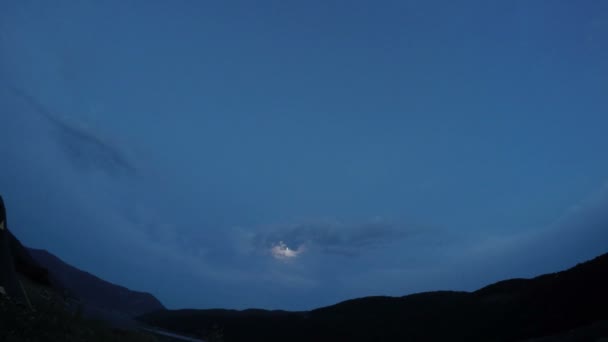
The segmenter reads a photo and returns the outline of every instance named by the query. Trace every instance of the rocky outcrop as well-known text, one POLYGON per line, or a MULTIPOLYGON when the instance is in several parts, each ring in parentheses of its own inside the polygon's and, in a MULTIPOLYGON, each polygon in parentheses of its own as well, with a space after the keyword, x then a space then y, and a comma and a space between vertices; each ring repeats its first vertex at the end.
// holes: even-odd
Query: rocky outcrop
POLYGON ((11 247, 11 240, 12 236, 9 231, 4 202, 2 197, 0 195, 0 293, 14 297, 23 297, 23 291, 20 286, 18 280, 13 257, 13 253, 11 247))

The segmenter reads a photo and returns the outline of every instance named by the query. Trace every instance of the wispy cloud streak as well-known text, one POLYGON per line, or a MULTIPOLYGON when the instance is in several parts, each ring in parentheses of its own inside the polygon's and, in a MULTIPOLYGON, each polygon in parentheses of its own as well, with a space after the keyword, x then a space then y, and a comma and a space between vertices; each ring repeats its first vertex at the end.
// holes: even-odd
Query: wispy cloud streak
POLYGON ((70 161, 76 166, 88 170, 102 170, 113 175, 132 175, 136 173, 136 168, 120 149, 89 130, 71 123, 67 119, 63 119, 34 97, 27 93, 23 90, 12 86, 8 86, 12 93, 17 96, 30 106, 36 114, 44 118, 52 127, 55 134, 56 141, 70 161))

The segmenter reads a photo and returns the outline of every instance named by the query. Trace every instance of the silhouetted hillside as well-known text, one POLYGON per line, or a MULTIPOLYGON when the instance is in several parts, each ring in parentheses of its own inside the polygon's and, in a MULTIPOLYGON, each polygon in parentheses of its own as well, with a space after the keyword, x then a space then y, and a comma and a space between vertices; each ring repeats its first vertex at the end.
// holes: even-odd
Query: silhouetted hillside
POLYGON ((29 253, 28 249, 21 244, 20 241, 9 232, 10 239, 9 241, 13 256, 16 271, 26 276, 30 279, 40 284, 50 286, 53 284, 52 278, 47 269, 40 265, 29 253))
POLYGON ((604 330, 583 328, 608 319, 608 253, 566 271, 544 275, 531 279, 515 279, 499 282, 471 293, 446 291, 415 294, 402 297, 369 297, 351 300, 307 312, 295 312, 250 310, 242 311, 220 310, 184 310, 160 312, 144 315, 141 319, 150 324, 184 333, 197 334, 202 337, 215 330, 222 330, 226 341, 378 341, 435 341, 446 340, 469 341, 515 341, 548 336, 559 335, 572 330, 595 334, 594 338, 602 335, 604 330))
MULTIPOLYGON (((46 252, 32 251, 37 255, 38 261, 31 254, 9 230, 6 212, 3 200, 0 195, 0 341, 143 341, 160 341, 148 332, 129 331, 112 327, 106 323, 90 320, 84 317, 72 293, 63 286, 64 282, 58 280, 58 275, 62 275, 72 267, 61 263, 63 273, 57 275, 40 264, 57 266, 59 263, 55 257, 46 252)), ((156 309, 163 307, 159 304, 149 308, 156 309)), ((82 286, 91 286, 91 282, 85 282, 82 286)), ((72 280, 68 276, 61 280, 72 280)), ((126 300, 127 305, 135 302, 126 300)), ((98 289, 92 287, 92 292, 98 289)), ((131 314, 142 313, 138 311, 131 314)), ((96 284, 102 281, 98 279, 96 284)))
POLYGON ((17 276, 21 275, 33 282, 49 287, 53 285, 59 290, 58 284, 51 281, 51 277, 48 271, 37 263, 30 255, 28 251, 11 232, 9 228, 8 217, 2 196, 0 196, 0 294, 7 295, 25 300, 26 296, 17 276))
POLYGON ((35 260, 49 270, 52 275, 82 301, 87 311, 95 311, 101 315, 102 311, 117 313, 132 317, 146 313, 165 309, 161 302, 151 294, 147 293, 130 290, 122 286, 116 285, 101 279, 87 272, 78 269, 64 262, 54 255, 44 250, 33 249, 29 249, 30 253, 35 260))
POLYGON ((27 341, 34 342, 119 342, 158 342, 166 340, 155 338, 152 334, 145 332, 121 329, 115 328, 104 322, 87 319, 65 301, 63 295, 46 286, 39 284, 20 275, 20 281, 28 295, 28 300, 32 306, 26 305, 18 299, 0 295, 0 342, 23 342, 27 341))

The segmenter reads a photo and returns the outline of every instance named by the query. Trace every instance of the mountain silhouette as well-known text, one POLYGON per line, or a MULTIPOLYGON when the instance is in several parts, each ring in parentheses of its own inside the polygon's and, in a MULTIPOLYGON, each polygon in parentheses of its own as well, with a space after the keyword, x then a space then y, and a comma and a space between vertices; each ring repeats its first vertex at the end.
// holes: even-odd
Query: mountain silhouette
POLYGON ((26 295, 19 279, 19 275, 23 276, 36 283, 47 286, 56 285, 58 289, 60 284, 54 284, 48 271, 37 263, 29 254, 27 250, 11 232, 9 228, 6 210, 3 199, 0 195, 0 292, 22 300, 26 299, 26 295))
POLYGON ((165 309, 162 303, 150 293, 134 291, 122 286, 111 283, 68 264, 46 250, 34 249, 29 249, 29 253, 39 264, 48 269, 51 274, 83 303, 86 313, 103 318, 108 318, 113 315, 115 319, 122 317, 130 318, 146 313, 165 309))
POLYGON ((8 230, 8 225, 6 211, 3 199, 0 195, 0 295, 7 295, 23 297, 23 293, 18 282, 14 259, 11 250, 11 241, 12 235, 8 230))
POLYGON ((161 302, 151 294, 130 290, 122 286, 116 285, 101 279, 87 272, 78 269, 64 262, 54 255, 47 251, 27 248, 9 231, 8 227, 6 211, 2 197, 0 197, 0 238, 0 292, 25 302, 29 301, 22 279, 37 284, 63 296, 77 301, 86 316, 105 319, 118 325, 123 324, 136 316, 146 313, 165 309, 161 302))
MULTIPOLYGON (((132 290, 106 281, 68 264, 46 250, 27 249, 8 229, 6 210, 0 196, 0 285, 4 293, 18 300, 29 301, 26 289, 39 288, 49 289, 59 297, 64 296, 78 299, 85 316, 99 318, 119 326, 137 328, 141 323, 162 329, 209 340, 216 340, 219 335, 224 342, 257 341, 284 341, 297 342, 320 341, 500 341, 558 342, 567 341, 598 341, 608 336, 608 254, 602 255, 564 271, 542 275, 531 279, 511 279, 495 283, 472 292, 442 291, 420 293, 399 297, 375 296, 354 299, 309 311, 290 312, 290 311, 251 309, 241 311, 217 309, 207 310, 166 310, 162 303, 151 294, 132 290)), ((3 300, 0 304, 3 308, 10 304, 3 300)))
MULTIPOLYGON (((158 312, 144 315, 139 318, 144 322, 163 328, 204 337, 218 330, 222 331, 225 342, 238 341, 438 341, 444 340, 465 341, 517 341, 563 334, 574 331, 593 331, 596 337, 608 337, 608 267, 608 253, 562 272, 547 274, 531 279, 514 279, 498 282, 473 292, 440 291, 415 294, 402 297, 368 297, 350 300, 311 311, 298 312, 252 310, 239 311, 229 310, 182 310, 158 312)), ((581 339, 565 339, 569 341, 595 341, 588 336, 581 339)))

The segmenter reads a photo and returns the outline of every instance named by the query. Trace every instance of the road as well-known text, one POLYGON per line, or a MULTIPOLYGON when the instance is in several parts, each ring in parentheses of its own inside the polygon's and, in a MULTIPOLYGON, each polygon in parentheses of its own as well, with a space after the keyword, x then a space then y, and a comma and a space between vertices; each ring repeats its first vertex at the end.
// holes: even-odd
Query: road
POLYGON ((154 334, 172 338, 180 341, 193 342, 205 342, 205 341, 201 339, 197 339, 185 336, 180 335, 170 332, 160 330, 151 328, 147 328, 141 327, 140 329, 154 334))

